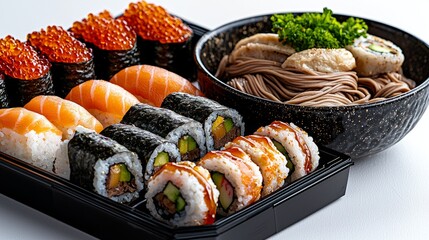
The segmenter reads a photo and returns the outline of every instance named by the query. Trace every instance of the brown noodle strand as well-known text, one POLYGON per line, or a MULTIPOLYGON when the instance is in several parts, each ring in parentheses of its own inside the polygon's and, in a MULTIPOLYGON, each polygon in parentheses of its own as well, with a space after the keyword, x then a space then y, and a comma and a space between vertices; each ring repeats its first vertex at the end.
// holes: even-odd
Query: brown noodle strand
POLYGON ((415 82, 407 78, 400 72, 388 73, 373 77, 358 77, 355 71, 344 72, 324 73, 314 71, 312 72, 301 72, 293 68, 282 68, 281 63, 270 60, 258 59, 246 57, 239 57, 233 62, 229 62, 228 56, 225 56, 219 65, 216 75, 218 78, 229 79, 227 84, 243 92, 273 101, 291 104, 298 104, 308 106, 333 106, 352 105, 376 102, 387 98, 396 96, 408 91, 415 86, 415 82))

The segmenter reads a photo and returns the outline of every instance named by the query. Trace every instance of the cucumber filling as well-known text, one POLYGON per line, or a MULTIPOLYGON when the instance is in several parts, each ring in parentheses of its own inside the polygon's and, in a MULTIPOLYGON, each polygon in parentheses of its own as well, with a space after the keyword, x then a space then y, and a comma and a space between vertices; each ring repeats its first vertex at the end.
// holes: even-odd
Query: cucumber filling
POLYGON ((154 167, 158 167, 162 166, 167 163, 169 162, 170 158, 167 152, 160 152, 155 158, 154 163, 154 167))
POLYGON ((293 173, 294 169, 294 165, 291 160, 290 157, 287 152, 283 145, 279 142, 275 140, 272 139, 272 141, 279 152, 281 152, 286 158, 287 162, 286 166, 289 170, 289 175, 291 175, 293 173))
POLYGON ((231 184, 222 173, 216 171, 211 173, 211 175, 212 179, 220 193, 219 197, 219 201, 220 205, 225 212, 228 211, 229 207, 231 206, 234 199, 234 189, 231 184))
POLYGON ((193 161, 199 158, 199 149, 197 144, 195 140, 192 136, 188 135, 184 135, 179 139, 178 143, 179 151, 182 157, 182 161, 193 161))
POLYGON ((166 185, 163 191, 157 194, 155 197, 156 202, 158 206, 164 210, 165 210, 166 216, 170 216, 171 217, 175 214, 184 211, 184 210, 186 206, 186 202, 182 196, 181 196, 179 188, 174 185, 170 180, 166 185))

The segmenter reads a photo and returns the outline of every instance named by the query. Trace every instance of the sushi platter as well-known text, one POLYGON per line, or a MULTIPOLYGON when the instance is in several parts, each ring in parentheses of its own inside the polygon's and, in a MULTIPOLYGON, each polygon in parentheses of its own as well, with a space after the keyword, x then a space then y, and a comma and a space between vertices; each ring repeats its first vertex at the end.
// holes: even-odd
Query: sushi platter
POLYGON ((350 168, 355 164, 349 155, 325 146, 305 130, 307 126, 272 118, 264 124, 253 124, 247 115, 234 108, 240 101, 229 104, 224 98, 209 92, 201 71, 201 67, 194 56, 196 47, 209 30, 193 22, 182 19, 142 0, 135 4, 131 3, 125 11, 114 17, 107 11, 97 14, 89 14, 66 30, 56 26, 28 34, 26 43, 9 36, 0 40, 0 71, 0 193, 99 239, 123 238, 139 236, 150 239, 266 239, 297 223, 344 196, 348 185, 350 168), (69 53, 49 44, 56 35, 69 53), (150 25, 160 22, 151 18, 150 14, 163 17, 171 25, 150 25), (135 16, 141 13, 142 7, 150 20, 146 22, 135 16), (15 55, 7 49, 15 46, 23 54, 15 55), (107 34, 109 41, 104 41, 102 32, 107 34), (7 56, 14 61, 7 62, 7 56))

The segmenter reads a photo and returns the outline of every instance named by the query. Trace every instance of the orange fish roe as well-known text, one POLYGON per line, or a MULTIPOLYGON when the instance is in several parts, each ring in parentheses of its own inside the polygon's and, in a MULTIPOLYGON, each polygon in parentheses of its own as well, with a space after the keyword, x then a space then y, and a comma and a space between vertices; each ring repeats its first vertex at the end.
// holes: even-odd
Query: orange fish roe
POLYGON ((44 76, 49 72, 51 65, 48 60, 48 59, 44 57, 37 54, 36 50, 32 47, 26 42, 22 42, 16 39, 11 36, 7 36, 0 40, 0 71, 10 77, 23 80, 31 80, 38 79, 44 76))
POLYGON ((141 37, 146 40, 158 41, 162 43, 182 43, 189 39, 192 35, 192 30, 187 25, 183 23, 181 19, 170 15, 163 7, 147 3, 144 0, 137 3, 130 3, 128 7, 125 11, 123 17, 128 23, 137 33, 141 37))
POLYGON ((71 30, 77 38, 82 38, 86 42, 92 43, 99 48, 105 50, 127 50, 131 49, 135 46, 136 40, 136 33, 129 27, 125 21, 121 19, 117 19, 113 18, 109 12, 105 10, 98 15, 89 14, 87 18, 82 20, 81 22, 75 22, 72 27, 71 30))
POLYGON ((80 63, 88 61, 92 58, 92 51, 88 48, 83 43, 72 37, 70 33, 61 27, 55 26, 48 26, 46 30, 42 30, 39 32, 34 32, 27 35, 27 41, 40 52, 47 56, 51 62, 62 63, 80 63))

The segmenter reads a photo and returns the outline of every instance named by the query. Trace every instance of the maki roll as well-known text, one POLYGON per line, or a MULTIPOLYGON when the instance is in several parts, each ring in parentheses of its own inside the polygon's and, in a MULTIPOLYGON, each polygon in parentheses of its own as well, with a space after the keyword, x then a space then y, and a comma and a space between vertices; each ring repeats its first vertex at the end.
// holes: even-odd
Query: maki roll
POLYGON ((134 125, 142 129, 149 131, 162 137, 172 142, 178 146, 182 161, 195 161, 201 157, 206 153, 204 131, 201 123, 176 113, 168 109, 154 107, 143 103, 134 105, 130 108, 121 121, 121 123, 134 125))
POLYGON ((89 80, 74 87, 65 98, 82 106, 102 123, 103 127, 106 127, 112 124, 119 123, 124 115, 132 105, 139 103, 139 100, 133 95, 121 87, 107 81, 101 80, 89 80))
POLYGON ((164 108, 170 109, 180 114, 194 119, 203 124, 206 138, 207 151, 217 150, 223 147, 227 142, 231 141, 235 138, 244 134, 244 123, 242 120, 242 116, 235 110, 222 105, 215 101, 204 97, 191 95, 186 93, 177 92, 169 94, 160 106, 164 108))
POLYGON ((180 18, 170 15, 163 7, 143 1, 135 3, 130 3, 128 7, 121 18, 125 20, 134 30, 138 36, 138 44, 141 54, 142 63, 161 67, 178 74, 187 79, 192 79, 196 80, 196 69, 193 64, 192 45, 192 40, 193 32, 191 28, 183 22, 180 18))
POLYGON ((84 44, 73 37, 69 32, 58 26, 49 26, 44 30, 38 31, 27 35, 27 40, 37 51, 46 56, 52 65, 51 71, 56 95, 64 98, 73 87, 87 80, 95 78, 95 73, 92 50, 88 48, 84 44))
POLYGON ((356 39, 352 45, 346 46, 346 49, 350 51, 353 55, 356 61, 356 66, 355 70, 359 76, 372 76, 384 73, 395 72, 400 72, 402 64, 404 60, 404 56, 401 49, 393 43, 389 41, 376 36, 370 34, 366 34, 366 37, 362 36, 356 39))
POLYGON ((256 134, 270 137, 276 147, 288 160, 288 167, 290 171, 291 181, 294 181, 308 174, 316 169, 319 163, 320 158, 318 148, 311 137, 302 129, 293 124, 294 123, 289 124, 285 122, 275 121, 268 125, 260 128, 254 133, 256 134))
POLYGON ((242 149, 236 147, 232 147, 222 151, 209 151, 198 163, 198 165, 203 167, 211 173, 211 177, 219 192, 219 199, 217 213, 224 216, 229 215, 253 203, 259 199, 261 195, 262 183, 262 176, 259 168, 242 149))
POLYGON ((121 203, 129 202, 138 197, 140 192, 143 188, 142 173, 142 167, 137 155, 115 141, 109 138, 92 131, 79 128, 72 139, 68 143, 68 155, 70 163, 70 181, 84 188, 121 203))
POLYGON ((249 155, 251 159, 260 169, 263 179, 263 186, 261 194, 262 197, 266 196, 283 186, 290 170, 286 167, 287 163, 286 158, 276 149, 272 141, 268 137, 256 135, 249 135, 247 136, 240 136, 225 145, 226 149, 233 147, 236 147, 240 148, 249 155))
POLYGON ((54 87, 50 70, 51 66, 49 62, 44 56, 40 55, 26 42, 22 42, 10 36, 0 39, 0 71, 5 74, 6 85, 7 91, 11 101, 11 106, 17 106, 21 107, 34 97, 38 95, 50 95, 54 94, 54 87))
POLYGON ((190 226, 210 224, 214 223, 215 219, 217 204, 219 193, 210 177, 210 173, 205 169, 190 162, 186 161, 177 163, 168 163, 162 166, 150 179, 147 186, 147 192, 145 196, 147 200, 146 206, 152 216, 158 219, 169 223, 175 226, 190 226))
POLYGON ((47 118, 40 114, 21 107, 16 107, 14 108, 6 108, 0 109, 0 151, 24 161, 32 165, 47 171, 53 173, 54 160, 56 159, 59 150, 62 143, 61 137, 62 135, 61 131, 50 122, 47 118))
POLYGON ((140 63, 140 53, 137 47, 137 38, 136 34, 127 24, 123 19, 114 19, 108 11, 104 11, 98 14, 100 15, 89 14, 87 18, 79 22, 78 21, 74 22, 71 31, 75 37, 84 42, 94 51, 95 71, 97 79, 109 80, 113 75, 122 69, 140 63))
POLYGON ((0 108, 5 108, 9 107, 10 102, 6 87, 5 78, 5 76, 4 75, 0 73, 0 108))
POLYGON ((109 126, 102 131, 101 134, 114 140, 121 144, 138 155, 144 170, 144 180, 147 181, 153 173, 163 165, 169 162, 179 162, 181 159, 179 151, 176 145, 157 135, 134 126, 117 123, 109 126))

